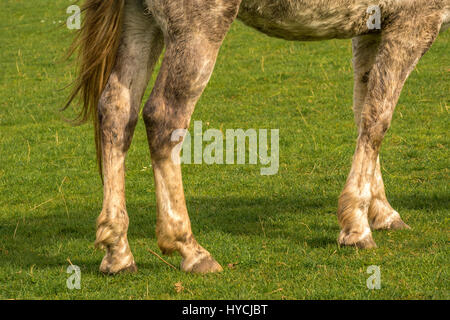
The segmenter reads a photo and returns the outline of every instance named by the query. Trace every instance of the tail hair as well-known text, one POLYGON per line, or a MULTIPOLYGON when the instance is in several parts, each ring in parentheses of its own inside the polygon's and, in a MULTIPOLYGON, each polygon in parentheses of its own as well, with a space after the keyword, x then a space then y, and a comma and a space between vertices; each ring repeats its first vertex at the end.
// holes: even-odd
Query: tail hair
POLYGON ((102 178, 102 156, 100 122, 98 112, 98 106, 99 100, 114 66, 119 45, 122 22, 122 16, 125 0, 86 0, 82 6, 81 11, 84 15, 81 27, 77 34, 69 51, 68 56, 77 55, 77 61, 78 73, 73 85, 73 89, 63 110, 67 109, 75 99, 79 98, 82 106, 78 116, 74 119, 74 123, 79 125, 85 123, 90 119, 93 121, 95 133, 95 141, 97 160, 100 175, 102 178))

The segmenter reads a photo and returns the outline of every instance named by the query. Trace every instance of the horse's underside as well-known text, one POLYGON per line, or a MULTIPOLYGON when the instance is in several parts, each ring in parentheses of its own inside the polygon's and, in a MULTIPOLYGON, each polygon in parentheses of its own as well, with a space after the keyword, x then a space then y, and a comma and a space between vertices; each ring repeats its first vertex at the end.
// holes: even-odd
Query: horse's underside
POLYGON ((83 117, 92 114, 96 125, 97 143, 104 182, 103 208, 97 222, 97 245, 107 250, 100 267, 101 272, 113 274, 124 270, 135 271, 136 267, 127 239, 128 219, 125 203, 125 156, 131 142, 143 95, 154 67, 164 47, 165 55, 152 92, 143 110, 154 174, 157 203, 157 221, 156 230, 159 246, 163 253, 179 252, 183 258, 181 267, 184 271, 201 273, 219 271, 221 267, 194 238, 186 208, 179 162, 172 160, 172 150, 180 141, 171 141, 171 135, 174 130, 187 128, 195 105, 210 78, 220 46, 231 24, 236 18, 268 35, 291 40, 319 40, 337 38, 353 38, 354 86, 354 115, 359 134, 350 173, 338 204, 338 218, 341 230, 338 240, 339 244, 367 248, 376 247, 370 229, 399 229, 408 227, 387 201, 380 169, 379 152, 384 135, 389 127, 394 109, 405 81, 419 60, 450 20, 450 0, 217 0, 86 0, 85 18, 78 42, 81 57, 79 81, 71 99, 80 94, 84 102, 83 117), (367 22, 374 17, 368 8, 375 5, 379 9, 381 28, 371 28, 367 22))

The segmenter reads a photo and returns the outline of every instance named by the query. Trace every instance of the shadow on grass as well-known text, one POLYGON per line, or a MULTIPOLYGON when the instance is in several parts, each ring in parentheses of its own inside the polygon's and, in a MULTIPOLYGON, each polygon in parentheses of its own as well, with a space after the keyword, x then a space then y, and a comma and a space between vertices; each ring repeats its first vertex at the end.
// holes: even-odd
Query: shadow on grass
MULTIPOLYGON (((264 237, 269 239, 285 238, 294 244, 306 242, 311 248, 323 248, 335 243, 339 229, 334 211, 337 201, 334 197, 327 197, 303 198, 286 197, 266 198, 262 197, 249 199, 244 197, 211 198, 207 197, 192 197, 188 199, 188 207, 194 231, 199 230, 204 234, 210 231, 216 231, 237 236, 262 236, 262 226, 265 225, 264 237)), ((23 221, 12 221, 8 224, 0 226, 0 266, 14 265, 21 267, 29 267, 33 265, 40 267, 48 267, 65 265, 67 261, 67 250, 73 247, 78 261, 83 263, 87 273, 98 273, 98 266, 102 253, 94 251, 92 245, 95 239, 95 223, 97 212, 91 207, 83 207, 70 211, 69 218, 65 214, 65 208, 55 207, 40 217, 28 217, 23 221), (87 244, 80 252, 80 243, 87 244), (64 248, 63 253, 59 253, 58 246, 64 248)), ((156 206, 135 202, 128 205, 130 217, 129 240, 155 241, 156 206)), ((442 199, 438 196, 428 197, 393 197, 393 203, 399 211, 403 209, 448 208, 448 198, 442 199)), ((147 268, 144 261, 140 267, 147 268)))

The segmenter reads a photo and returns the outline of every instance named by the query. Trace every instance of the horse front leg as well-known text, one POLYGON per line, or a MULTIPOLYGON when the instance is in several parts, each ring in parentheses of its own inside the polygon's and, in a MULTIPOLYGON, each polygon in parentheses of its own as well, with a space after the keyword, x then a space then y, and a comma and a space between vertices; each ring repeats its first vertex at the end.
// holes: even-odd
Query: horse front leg
MULTIPOLYGON (((341 245, 350 245, 362 248, 376 247, 369 224, 369 210, 375 196, 380 193, 379 187, 381 183, 377 180, 382 176, 377 174, 379 167, 378 157, 383 138, 390 125, 394 109, 405 81, 422 55, 428 50, 439 32, 440 24, 440 17, 430 15, 425 18, 419 17, 413 22, 406 20, 398 20, 393 22, 384 30, 372 69, 368 75, 367 92, 360 116, 358 139, 351 170, 338 204, 338 219, 342 229, 338 240, 341 245)), ((417 15, 417 11, 411 14, 417 15)))
POLYGON ((157 29, 155 23, 145 16, 143 6, 137 1, 128 1, 124 9, 124 23, 121 41, 115 66, 100 99, 99 108, 104 186, 103 208, 97 220, 96 246, 105 249, 106 253, 100 265, 100 271, 109 274, 113 274, 123 271, 129 271, 133 272, 137 270, 127 239, 127 233, 129 221, 125 200, 125 157, 130 146, 135 126, 138 119, 139 107, 153 67, 161 53, 163 45, 162 33, 157 29))
POLYGON ((203 273, 221 271, 222 267, 196 240, 192 232, 184 195, 180 163, 180 154, 173 148, 183 140, 172 141, 171 137, 175 130, 187 129, 196 103, 208 82, 214 66, 220 45, 237 13, 238 1, 230 1, 219 8, 213 7, 209 10, 199 3, 182 8, 166 3, 158 3, 165 9, 155 8, 153 2, 149 2, 149 7, 160 22, 166 41, 166 50, 159 74, 150 97, 144 108, 143 114, 146 126, 154 176, 157 205, 157 219, 156 230, 158 245, 164 254, 169 254, 175 251, 179 252, 182 257, 181 269, 186 272, 203 273), (180 14, 180 10, 184 10, 183 19, 173 19, 180 14))

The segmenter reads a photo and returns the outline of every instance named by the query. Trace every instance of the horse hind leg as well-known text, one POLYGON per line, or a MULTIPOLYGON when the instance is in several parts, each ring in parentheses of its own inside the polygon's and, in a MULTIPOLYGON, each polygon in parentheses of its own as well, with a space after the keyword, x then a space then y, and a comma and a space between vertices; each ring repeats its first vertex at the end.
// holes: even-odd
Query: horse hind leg
POLYGON ((164 254, 169 254, 177 250, 183 258, 182 267, 183 271, 203 273, 207 272, 220 271, 221 267, 211 256, 208 251, 198 244, 193 235, 185 202, 181 173, 181 166, 177 163, 178 155, 174 155, 177 159, 173 159, 172 150, 179 141, 171 142, 171 135, 176 129, 187 129, 194 106, 204 87, 214 64, 215 52, 206 43, 199 44, 191 48, 181 48, 176 44, 168 44, 163 62, 156 83, 149 100, 144 108, 143 114, 146 125, 154 175, 157 206, 157 220, 156 231, 159 247, 164 254), (208 53, 200 53, 206 46, 208 53), (204 68, 199 67, 203 64, 204 68))
POLYGON ((380 166, 380 161, 378 156, 372 186, 372 199, 369 208, 368 215, 370 226, 375 230, 390 230, 411 229, 401 218, 398 212, 392 208, 387 199, 382 178, 380 166))
MULTIPOLYGON (((374 65, 380 42, 381 35, 369 35, 355 38, 352 40, 353 46, 354 86, 354 102, 353 111, 354 109, 355 122, 358 128, 361 121, 361 114, 367 94, 367 85, 370 72, 374 65)), ((392 208, 387 199, 380 167, 380 160, 378 156, 374 175, 372 181, 372 197, 368 211, 368 217, 370 226, 374 229, 397 229, 410 228, 402 220, 398 212, 392 208)))
POLYGON ((100 99, 99 106, 104 183, 104 191, 103 208, 97 220, 96 246, 106 249, 106 253, 100 265, 100 271, 109 274, 113 274, 123 271, 133 271, 137 270, 127 239, 127 232, 129 221, 125 201, 125 157, 131 143, 133 133, 138 117, 140 104, 152 70, 162 50, 163 44, 162 35, 150 18, 144 15, 143 6, 137 1, 127 1, 124 10, 124 18, 121 40, 115 65, 100 99))
POLYGON ((157 206, 157 219, 156 230, 158 245, 164 254, 169 254, 175 251, 179 252, 182 257, 181 269, 186 272, 203 273, 221 271, 222 267, 212 257, 210 253, 197 242, 193 235, 184 196, 182 181, 179 150, 174 152, 174 147, 182 142, 182 138, 172 142, 172 134, 177 130, 187 129, 195 105, 208 82, 214 66, 221 43, 237 13, 239 1, 229 1, 217 8, 207 9, 199 3, 181 8, 168 3, 159 3, 164 9, 154 7, 154 2, 149 2, 149 7, 161 25, 167 41, 165 55, 151 95, 143 110, 143 115, 146 126, 154 175, 157 206), (181 14, 181 10, 185 10, 183 14, 184 19, 173 19, 181 14), (188 19, 199 19, 193 22, 188 19))
POLYGON ((422 55, 430 48, 439 32, 441 22, 441 18, 437 13, 412 11, 404 13, 384 29, 372 68, 368 76, 367 92, 361 112, 359 126, 359 133, 351 170, 338 204, 338 219, 341 226, 341 232, 338 240, 341 245, 350 245, 365 248, 375 247, 369 224, 369 209, 376 190, 376 175, 379 152, 383 138, 390 125, 394 109, 405 81, 422 55))

